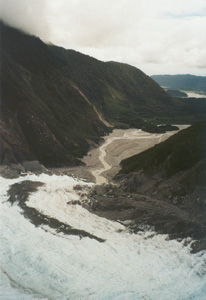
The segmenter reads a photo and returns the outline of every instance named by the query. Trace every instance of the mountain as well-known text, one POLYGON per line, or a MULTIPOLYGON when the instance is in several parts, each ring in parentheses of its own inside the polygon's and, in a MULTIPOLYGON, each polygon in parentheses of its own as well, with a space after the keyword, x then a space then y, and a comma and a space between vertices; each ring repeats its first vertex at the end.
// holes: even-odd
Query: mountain
POLYGON ((206 76, 197 76, 186 74, 188 75, 154 75, 150 77, 154 80, 161 86, 172 89, 189 91, 202 92, 206 92, 206 76))
POLYGON ((176 134, 165 141, 151 148, 146 151, 122 161, 122 170, 121 172, 125 174, 142 170, 147 174, 152 175, 158 174, 164 177, 164 178, 168 178, 180 172, 184 172, 192 167, 200 161, 206 158, 206 123, 197 123, 187 129, 181 131, 176 134))
POLYGON ((62 62, 63 70, 66 74, 66 75, 74 80, 76 84, 87 97, 108 120, 115 123, 121 121, 126 117, 133 118, 149 116, 162 115, 167 111, 168 104, 171 108, 172 113, 176 107, 170 96, 165 93, 163 89, 158 86, 151 78, 138 69, 129 65, 115 62, 102 62, 95 59, 72 50, 66 50, 59 47, 51 46, 50 49, 51 53, 62 62))
POLYGON ((134 146, 139 151, 150 144, 163 138, 161 132, 175 129, 167 120, 184 122, 206 117, 206 101, 173 99, 150 78, 137 69, 128 65, 111 62, 105 63, 74 51, 44 44, 41 40, 0 23, 2 71, 1 85, 0 156, 0 167, 1 233, 0 238, 2 267, 0 271, 2 276, 0 298, 5 299, 161 299, 184 299, 192 298, 205 299, 205 252, 192 256, 189 251, 198 252, 206 248, 206 124, 200 122, 176 134, 166 141, 140 154, 122 162, 122 171, 117 176, 116 184, 110 179, 108 183, 99 185, 82 180, 84 167, 76 168, 76 178, 65 170, 47 171, 44 167, 64 167, 82 164, 80 158, 101 141, 101 136, 107 134, 114 128, 134 126, 152 132, 160 131, 158 135, 146 134, 139 130, 118 131, 116 136, 110 136, 102 146, 94 150, 100 154, 89 153, 90 163, 85 168, 92 177, 102 176, 111 164, 133 150, 134 146), (106 153, 111 152, 118 154, 107 161, 106 153), (119 143, 110 145, 115 139, 119 143), (157 127, 159 120, 164 124, 157 127))
POLYGON ((205 221, 206 215, 206 123, 202 122, 195 124, 188 128, 179 132, 171 137, 167 140, 139 154, 126 159, 121 162, 122 169, 117 177, 121 182, 122 190, 132 193, 131 199, 135 197, 135 201, 144 199, 144 204, 141 202, 135 206, 139 211, 137 223, 145 222, 155 227, 158 231, 169 234, 174 237, 191 237, 200 241, 193 245, 193 251, 198 251, 206 248, 206 239, 205 235, 206 225, 205 221))
POLYGON ((170 89, 166 89, 166 91, 170 96, 175 97, 188 97, 188 95, 184 92, 177 90, 170 89))
POLYGON ((129 65, 115 62, 103 62, 73 50, 66 50, 60 47, 45 44, 39 38, 24 33, 0 22, 1 40, 1 58, 2 62, 1 71, 2 75, 1 84, 1 149, 0 164, 20 163, 37 160, 46 167, 57 167, 78 165, 83 163, 79 159, 87 153, 89 149, 99 143, 101 136, 109 133, 112 127, 123 128, 135 127, 156 130, 155 125, 149 126, 151 122, 157 123, 182 122, 191 122, 197 119, 204 118, 206 114, 206 104, 200 101, 196 102, 183 102, 174 99, 169 95, 154 81, 138 69, 129 65))
POLYGON ((62 166, 80 164, 79 158, 86 154, 90 146, 98 143, 101 136, 106 134, 111 130, 107 121, 117 124, 122 122, 121 119, 126 117, 136 119, 141 116, 164 115, 169 104, 172 110, 174 104, 171 98, 151 79, 139 70, 128 65, 112 62, 105 63, 72 50, 66 50, 62 48, 44 44, 39 38, 23 33, 0 22, 1 32, 2 84, 1 103, 1 164, 15 163, 25 161, 37 160, 46 166, 62 166))
POLYGON ((2 54, 2 84, 1 107, 1 163, 14 163, 26 160, 32 160, 36 159, 46 166, 74 165, 79 163, 76 158, 85 154, 92 142, 98 142, 100 136, 108 132, 107 126, 100 119, 92 105, 86 101, 79 91, 75 88, 73 82, 61 72, 61 64, 50 52, 47 45, 43 43, 37 38, 23 33, 14 29, 1 24, 2 54))

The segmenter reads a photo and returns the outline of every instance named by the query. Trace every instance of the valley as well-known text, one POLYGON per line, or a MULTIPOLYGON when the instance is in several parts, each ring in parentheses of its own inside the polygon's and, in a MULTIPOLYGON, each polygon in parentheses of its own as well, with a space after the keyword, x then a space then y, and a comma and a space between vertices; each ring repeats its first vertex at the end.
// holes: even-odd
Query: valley
MULTIPOLYGON (((206 143, 206 100, 175 98, 167 93, 151 78, 135 67, 124 63, 101 61, 76 51, 44 43, 38 38, 11 27, 0 21, 2 68, 0 123, 0 234, 0 277, 0 298, 7 300, 85 300, 180 300, 204 300, 206 292, 206 143)), ((201 83, 200 88, 204 87, 205 78, 199 78, 201 83)))
MULTIPOLYGON (((104 141, 100 147, 95 148, 88 152, 87 156, 83 157, 82 162, 86 163, 84 168, 84 166, 72 168, 67 169, 67 172, 70 172, 82 178, 89 178, 97 184, 102 184, 106 183, 111 182, 112 178, 121 170, 120 163, 122 160, 139 153, 165 140, 177 132, 178 131, 173 131, 167 132, 163 134, 153 134, 145 132, 139 129, 130 129, 124 130, 120 129, 116 129, 107 136, 104 137, 104 141), (93 177, 93 178, 88 174, 89 172, 93 177)), ((178 125, 180 130, 184 129, 188 127, 188 125, 178 125)), ((65 169, 63 170, 59 169, 59 171, 66 171, 65 169)), ((50 169, 53 170, 58 170, 56 169, 50 169)))
POLYGON ((132 128, 141 129, 154 133, 159 131, 155 124, 189 124, 206 119, 206 102, 202 101, 174 99, 163 90, 155 81, 138 69, 130 65, 116 62, 103 62, 73 50, 68 50, 52 45, 45 44, 38 38, 24 33, 0 22, 0 29, 2 40, 2 79, 0 137, 0 165, 21 164, 25 161, 38 161, 47 168, 71 167, 81 165, 81 160, 91 148, 98 145, 104 136, 110 133, 114 129, 127 129, 132 128))

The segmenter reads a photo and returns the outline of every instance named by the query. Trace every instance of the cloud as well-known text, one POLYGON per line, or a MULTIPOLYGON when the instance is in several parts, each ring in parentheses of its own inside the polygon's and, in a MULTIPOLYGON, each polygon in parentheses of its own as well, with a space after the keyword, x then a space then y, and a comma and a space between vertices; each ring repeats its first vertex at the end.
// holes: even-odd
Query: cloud
POLYGON ((44 40, 48 40, 50 35, 50 27, 48 23, 47 17, 48 7, 49 2, 45 0, 0 0, 0 18, 9 25, 13 26, 26 32, 32 34, 36 35, 40 37, 44 40))
POLYGON ((88 54, 103 60, 114 60, 129 63, 141 68, 146 72, 150 74, 155 72, 155 67, 162 72, 171 73, 177 72, 186 73, 192 72, 198 74, 206 75, 206 4, 205 0, 132 0, 57 0, 1 0, 1 5, 0 9, 3 14, 3 18, 8 21, 12 25, 37 35, 45 41, 49 41, 67 48, 71 48, 88 54))

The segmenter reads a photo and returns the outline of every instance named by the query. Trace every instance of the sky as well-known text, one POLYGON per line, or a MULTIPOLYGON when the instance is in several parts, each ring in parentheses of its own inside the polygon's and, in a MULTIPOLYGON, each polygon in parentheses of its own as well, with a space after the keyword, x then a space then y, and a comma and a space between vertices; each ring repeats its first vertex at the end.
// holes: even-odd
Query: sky
POLYGON ((8 24, 40 37, 43 41, 52 43, 63 47, 67 49, 73 49, 104 61, 117 61, 133 65, 140 69, 148 75, 159 74, 190 74, 206 76, 206 0, 0 0, 0 18, 8 24))

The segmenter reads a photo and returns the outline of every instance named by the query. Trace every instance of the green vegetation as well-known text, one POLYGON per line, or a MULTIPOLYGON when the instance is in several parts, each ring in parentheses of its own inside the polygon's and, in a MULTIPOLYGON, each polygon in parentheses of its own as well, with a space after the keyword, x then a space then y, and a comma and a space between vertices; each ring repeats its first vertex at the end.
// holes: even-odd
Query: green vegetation
POLYGON ((191 75, 185 74, 187 75, 154 75, 150 77, 155 80, 160 86, 165 86, 163 87, 179 90, 191 91, 198 92, 206 92, 206 77, 204 76, 197 76, 191 75))
POLYGON ((126 174, 133 173, 142 170, 149 175, 160 174, 167 178, 173 175, 186 170, 192 167, 200 161, 206 157, 206 123, 197 123, 186 129, 179 132, 165 141, 139 154, 126 159, 121 162, 122 170, 119 172, 126 174))
POLYGON ((110 131, 99 119, 92 107, 85 100, 78 91, 74 89, 73 84, 69 79, 61 70, 61 64, 50 52, 47 45, 44 44, 37 38, 27 35, 9 27, 1 25, 2 49, 2 86, 1 109, 1 163, 14 163, 23 161, 36 159, 47 166, 68 166, 81 163, 76 159, 87 153, 91 143, 96 143, 100 140, 100 136, 110 131))
POLYGON ((163 116, 168 110, 168 105, 170 106, 170 110, 173 115, 177 114, 176 106, 170 96, 152 80, 141 71, 134 67, 124 64, 113 62, 102 62, 95 59, 72 50, 66 50, 62 48, 54 46, 49 46, 50 53, 56 57, 60 61, 62 61, 62 72, 74 82, 81 90, 85 95, 97 108, 105 117, 109 121, 113 123, 122 123, 122 118, 133 119, 150 116, 163 116))
POLYGON ((166 89, 166 91, 170 96, 175 97, 188 97, 188 95, 184 92, 177 90, 170 89, 166 89))
POLYGON ((95 109, 116 128, 143 128, 148 131, 160 132, 160 128, 155 127, 158 123, 184 123, 192 122, 206 118, 206 102, 186 101, 172 99, 159 85, 137 68, 124 64, 113 62, 102 62, 72 50, 66 50, 62 48, 45 44, 39 39, 7 26, 0 22, 2 66, 1 120, 0 125, 1 129, 0 146, 1 150, 0 163, 5 164, 37 159, 46 166, 62 166, 80 164, 79 158, 86 154, 91 146, 100 141, 101 137, 111 131, 100 119, 95 109))

